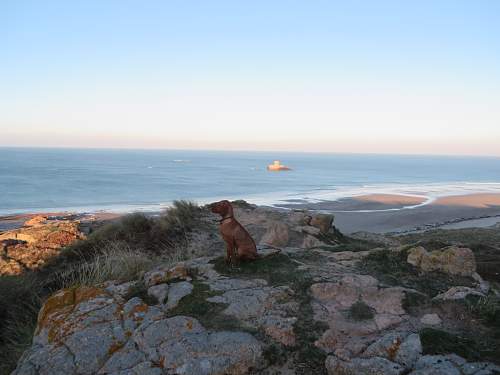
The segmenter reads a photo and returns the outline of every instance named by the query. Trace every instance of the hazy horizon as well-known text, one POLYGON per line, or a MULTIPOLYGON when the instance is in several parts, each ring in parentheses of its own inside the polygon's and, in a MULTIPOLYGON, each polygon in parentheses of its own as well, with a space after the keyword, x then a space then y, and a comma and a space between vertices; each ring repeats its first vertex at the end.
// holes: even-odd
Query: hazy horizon
POLYGON ((0 34, 4 43, 0 55, 0 146, 37 147, 167 149, 386 154, 500 156, 500 3, 489 1, 424 1, 412 4, 386 0, 378 2, 260 2, 244 3, 225 1, 206 2, 116 1, 89 1, 82 3, 21 1, 0 4, 0 34))
POLYGON ((482 154, 478 155, 470 154, 459 154, 407 153, 375 152, 350 152, 320 151, 296 150, 256 149, 241 149, 199 148, 158 148, 152 147, 148 148, 140 147, 105 147, 83 146, 79 147, 67 146, 22 146, 0 145, 0 149, 27 149, 38 150, 50 149, 81 150, 86 150, 141 151, 159 151, 214 152, 241 153, 277 153, 276 158, 279 158, 280 155, 293 154, 343 155, 362 156, 367 156, 371 155, 378 156, 406 156, 410 157, 414 156, 429 157, 447 157, 454 158, 458 157, 487 158, 500 159, 500 155, 494 155, 482 154))

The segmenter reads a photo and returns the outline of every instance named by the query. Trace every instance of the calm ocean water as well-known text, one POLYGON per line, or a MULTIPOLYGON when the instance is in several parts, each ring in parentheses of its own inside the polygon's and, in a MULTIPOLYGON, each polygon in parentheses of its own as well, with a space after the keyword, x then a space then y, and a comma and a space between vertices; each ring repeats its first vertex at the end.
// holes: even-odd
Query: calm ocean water
POLYGON ((0 148, 0 214, 53 210, 69 210, 84 211, 107 210, 122 211, 159 209, 176 199, 189 199, 203 203, 222 198, 234 199, 241 198, 260 204, 272 204, 287 200, 304 199, 312 201, 345 197, 371 192, 405 193, 432 196, 473 192, 500 192, 500 158, 416 156, 288 153, 142 150, 64 149, 34 149, 0 148), (287 172, 268 172, 265 167, 277 158, 294 170, 287 172))

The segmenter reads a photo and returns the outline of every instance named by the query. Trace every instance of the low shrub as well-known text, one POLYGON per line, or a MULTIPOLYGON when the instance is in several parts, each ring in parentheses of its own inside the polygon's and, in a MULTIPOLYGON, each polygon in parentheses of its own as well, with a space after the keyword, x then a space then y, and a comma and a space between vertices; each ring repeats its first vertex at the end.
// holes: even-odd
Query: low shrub
POLYGON ((356 321, 360 321, 372 319, 374 316, 374 310, 365 303, 361 301, 358 301, 352 305, 349 309, 348 313, 349 317, 350 318, 356 321))
POLYGON ((38 312, 41 305, 42 288, 33 274, 29 273, 21 276, 0 276, 0 374, 9 374, 15 367, 18 359, 27 347, 31 344, 34 330, 36 326, 38 312))
POLYGON ((456 354, 470 361, 491 360, 496 355, 494 347, 491 346, 491 343, 486 341, 482 342, 471 337, 455 334, 437 329, 429 328, 425 328, 419 332, 424 355, 433 355, 456 354))
MULTIPOLYGON (((62 250, 60 255, 35 272, 31 272, 16 276, 0 276, 0 374, 7 374, 14 370, 18 359, 23 352, 31 343, 40 307, 46 297, 61 288, 84 285, 91 286, 110 280, 118 280, 125 281, 137 279, 143 272, 150 269, 157 262, 167 263, 180 261, 189 255, 184 251, 191 231, 202 225, 203 209, 190 202, 177 201, 159 217, 151 217, 141 214, 132 214, 107 224, 95 230, 84 240, 78 241, 62 250)), ((140 296, 147 298, 143 290, 140 296)))

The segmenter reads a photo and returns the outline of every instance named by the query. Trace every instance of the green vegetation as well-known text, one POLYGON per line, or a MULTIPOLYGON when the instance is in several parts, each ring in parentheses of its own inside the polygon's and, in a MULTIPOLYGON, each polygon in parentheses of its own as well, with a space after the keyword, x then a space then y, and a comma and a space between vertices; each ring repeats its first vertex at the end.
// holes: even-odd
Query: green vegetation
POLYGON ((314 314, 311 302, 312 297, 309 292, 309 288, 314 282, 310 279, 303 276, 297 279, 293 286, 295 297, 299 302, 299 310, 296 323, 294 325, 294 330, 297 339, 295 363, 297 368, 297 374, 302 374, 307 375, 311 374, 318 375, 327 374, 324 365, 326 357, 325 352, 318 348, 315 343, 318 339, 329 327, 326 323, 319 322, 313 319, 314 314))
POLYGON ((497 330, 498 339, 500 339, 500 298, 493 295, 489 295, 485 297, 481 297, 470 295, 464 300, 464 302, 469 312, 481 320, 482 323, 493 328, 497 330))
POLYGON ((351 238, 344 236, 343 238, 343 242, 335 246, 332 250, 336 252, 348 251, 357 252, 370 250, 380 246, 379 244, 369 241, 351 238))
POLYGON ((450 230, 443 230, 441 229, 420 233, 411 234, 399 237, 405 244, 415 244, 422 245, 428 250, 433 250, 456 244, 465 246, 471 249, 475 254, 478 272, 483 278, 500 286, 500 274, 498 271, 500 268, 500 230, 497 228, 466 228, 468 229, 450 230))
MULTIPOLYGON (((0 276, 0 374, 7 374, 14 370, 18 359, 23 352, 31 343, 34 330, 36 326, 37 315, 44 299, 57 290, 66 287, 85 285, 91 286, 110 280, 119 280, 126 281, 136 279, 160 259, 164 262, 174 262, 186 258, 185 248, 190 232, 205 225, 201 219, 203 215, 203 209, 190 202, 178 201, 160 217, 151 218, 141 214, 128 215, 119 220, 106 224, 92 232, 86 240, 79 241, 64 249, 58 257, 37 271, 14 276, 0 276)), ((139 284, 130 292, 153 303, 139 284)))
POLYGON ((148 288, 142 280, 131 286, 127 293, 124 297, 125 300, 129 300, 136 297, 141 298, 146 304, 150 305, 154 305, 158 304, 158 300, 155 297, 148 294, 148 288))
POLYGON ((495 356, 499 354, 495 352, 495 346, 490 343, 487 339, 479 342, 479 338, 474 338, 467 336, 454 334, 441 330, 430 328, 426 328, 420 331, 420 337, 422 344, 423 354, 426 355, 450 354, 454 353, 470 361, 495 360, 495 356))
POLYGON ((421 275, 416 268, 407 262, 407 250, 398 251, 382 250, 371 253, 362 259, 358 265, 362 271, 375 277, 383 283, 390 285, 399 285, 419 291, 433 297, 448 290, 452 286, 473 286, 474 282, 471 278, 456 276, 438 272, 432 272, 421 275))
POLYGON ((298 268, 303 257, 290 256, 277 254, 253 262, 241 263, 238 268, 226 265, 222 256, 214 261, 214 267, 220 274, 231 277, 247 278, 260 278, 265 280, 272 286, 286 285, 294 290, 294 300, 299 301, 299 310, 297 316, 297 321, 294 326, 297 342, 295 347, 288 349, 272 344, 266 349, 264 354, 269 364, 277 364, 284 363, 288 357, 292 356, 297 369, 297 374, 326 374, 324 366, 326 354, 314 345, 315 342, 328 327, 323 323, 314 320, 309 289, 313 282, 306 273, 298 268))
POLYGON ((184 315, 196 318, 206 328, 220 331, 225 330, 246 330, 236 318, 222 314, 222 311, 226 309, 227 305, 219 303, 215 303, 205 300, 218 294, 209 290, 211 289, 205 284, 198 280, 194 280, 192 293, 182 298, 177 307, 169 311, 168 315, 171 316, 184 315))
POLYGON ((15 367, 18 359, 24 351, 31 343, 34 330, 36 326, 38 312, 41 305, 42 288, 38 285, 36 277, 30 273, 19 276, 0 276, 0 374, 9 374, 15 367))
POLYGON ((358 301, 352 305, 349 309, 348 313, 350 318, 356 321, 360 321, 372 319, 374 316, 374 310, 365 303, 362 301, 358 301))
POLYGON ((214 262, 214 267, 216 271, 223 275, 227 276, 245 278, 261 278, 265 280, 271 285, 275 286, 280 285, 290 285, 302 278, 302 273, 297 271, 297 264, 288 256, 281 254, 277 254, 250 262, 243 262, 236 266, 227 265, 223 257, 217 258, 214 262))
POLYGON ((428 306, 431 302, 430 298, 426 294, 422 293, 412 292, 406 291, 402 303, 404 310, 411 314, 412 314, 420 308, 428 306))
POLYGON ((119 220, 106 224, 90 233, 86 240, 78 241, 64 249, 52 265, 57 268, 63 263, 79 262, 82 258, 91 259, 100 254, 110 243, 114 245, 120 244, 121 246, 154 254, 163 254, 185 245, 187 241, 187 236, 194 228, 198 228, 203 225, 201 219, 203 209, 190 202, 182 201, 177 201, 159 217, 148 217, 139 213, 127 215, 119 220))

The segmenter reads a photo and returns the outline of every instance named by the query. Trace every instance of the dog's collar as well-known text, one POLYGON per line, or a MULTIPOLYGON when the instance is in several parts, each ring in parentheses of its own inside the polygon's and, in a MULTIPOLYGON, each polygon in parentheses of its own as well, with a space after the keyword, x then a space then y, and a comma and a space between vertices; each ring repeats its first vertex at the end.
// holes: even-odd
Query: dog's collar
POLYGON ((230 217, 221 218, 223 219, 219 220, 219 223, 221 223, 226 220, 229 219, 231 219, 235 217, 233 216, 228 216, 230 217))

